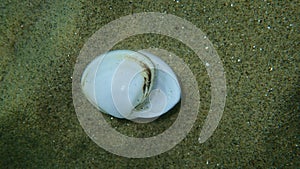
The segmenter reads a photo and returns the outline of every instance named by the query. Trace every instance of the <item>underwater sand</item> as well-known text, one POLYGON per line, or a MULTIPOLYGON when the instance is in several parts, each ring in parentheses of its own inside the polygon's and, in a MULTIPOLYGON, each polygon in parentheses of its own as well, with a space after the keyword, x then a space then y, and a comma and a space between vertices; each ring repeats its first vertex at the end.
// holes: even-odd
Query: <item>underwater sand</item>
MULTIPOLYGON (((141 2, 123 1, 114 2, 78 1, 54 1, 50 2, 30 1, 12 1, 4 0, 0 6, 0 97, 0 168, 298 168, 300 164, 300 134, 299 127, 300 121, 299 58, 300 40, 299 27, 300 5, 298 1, 285 2, 261 1, 253 3, 248 2, 208 1, 146 1, 141 2), (197 79, 201 102, 197 120, 186 138, 171 150, 154 157, 138 159, 130 159, 112 154, 98 146, 85 133, 78 121, 72 99, 72 75, 77 58, 82 47, 90 36, 107 23, 123 16, 141 12, 158 12, 172 14, 188 20, 204 32, 213 44, 221 59, 226 73, 227 97, 224 113, 218 127, 212 136, 203 145, 198 142, 199 134, 210 105, 210 82, 204 65, 188 47, 171 38, 153 34, 133 36, 116 45, 115 49, 140 49, 154 46, 174 52, 186 62, 197 79)), ((129 121, 104 116, 116 130, 129 136, 148 137, 161 133, 176 120, 176 112, 164 116, 149 125, 139 125, 129 121)))

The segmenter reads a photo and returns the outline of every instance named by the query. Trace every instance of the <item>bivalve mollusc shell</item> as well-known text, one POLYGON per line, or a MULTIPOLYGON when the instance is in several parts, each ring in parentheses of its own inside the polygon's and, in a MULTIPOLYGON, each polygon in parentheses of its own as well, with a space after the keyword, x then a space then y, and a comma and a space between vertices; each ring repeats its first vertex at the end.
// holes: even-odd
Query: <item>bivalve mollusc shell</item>
POLYGON ((162 60, 158 57, 145 51, 116 50, 108 52, 97 57, 90 63, 88 65, 84 71, 81 80, 81 86, 84 94, 91 103, 102 112, 106 113, 118 118, 125 118, 131 120, 140 118, 145 119, 155 118, 167 112, 179 102, 181 95, 181 91, 179 83, 175 74, 171 68, 162 60))

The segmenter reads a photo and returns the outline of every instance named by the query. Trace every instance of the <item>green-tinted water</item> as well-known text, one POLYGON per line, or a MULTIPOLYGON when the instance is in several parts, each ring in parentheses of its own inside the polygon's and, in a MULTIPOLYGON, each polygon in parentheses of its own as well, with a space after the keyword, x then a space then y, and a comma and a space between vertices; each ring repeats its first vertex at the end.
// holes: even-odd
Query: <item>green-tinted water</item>
MULTIPOLYGON (((299 97, 299 65, 300 61, 299 52, 299 18, 300 14, 299 2, 283 2, 263 1, 252 3, 248 2, 210 1, 151 1, 137 2, 127 1, 111 2, 79 1, 55 1, 51 2, 27 1, 22 2, 5 0, 0 6, 0 52, 1 56, 0 69, 0 168, 198 168, 296 168, 300 166, 299 97), (151 47, 157 47, 169 50, 177 54, 187 63, 197 79, 201 96, 201 102, 198 118, 191 131, 185 139, 173 149, 157 156, 143 159, 129 159, 112 154, 97 146, 84 132, 77 119, 72 100, 72 74, 76 59, 83 45, 92 34, 107 23, 123 16, 140 12, 157 12, 173 14, 189 21, 205 32, 217 51, 222 61, 226 72, 227 88, 227 102, 222 119, 217 129, 211 138, 203 144, 198 143, 199 134, 210 105, 210 82, 204 66, 189 48, 178 41, 164 36, 148 34, 131 37, 116 45, 115 48, 136 49, 151 47)), ((149 126, 137 124, 124 120, 106 118, 117 130, 130 136, 152 136, 165 130, 176 118, 171 112, 149 126)))

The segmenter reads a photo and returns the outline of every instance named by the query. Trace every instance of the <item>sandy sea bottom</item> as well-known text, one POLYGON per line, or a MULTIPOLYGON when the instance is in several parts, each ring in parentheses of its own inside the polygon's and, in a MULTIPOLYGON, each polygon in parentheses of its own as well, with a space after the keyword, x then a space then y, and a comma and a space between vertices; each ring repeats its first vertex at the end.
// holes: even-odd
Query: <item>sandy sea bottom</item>
MULTIPOLYGON (((247 2, 230 3, 226 1, 211 2, 207 1, 196 2, 192 1, 145 1, 141 2, 125 1, 112 2, 98 1, 53 1, 49 2, 31 1, 5 1, 0 4, 0 45, 0 168, 199 168, 296 168, 300 166, 299 157, 299 99, 299 5, 298 1, 284 2, 262 1, 253 3, 247 2), (197 80, 201 102, 197 119, 192 129, 185 139, 169 151, 154 157, 138 159, 131 159, 115 155, 96 145, 83 130, 77 118, 72 99, 72 76, 75 63, 81 49, 88 38, 104 25, 123 16, 134 13, 151 11, 172 14, 187 20, 202 30, 213 44, 223 64, 226 75, 227 91, 227 98, 223 116, 217 129, 209 140, 202 144, 198 142, 199 133, 209 109, 211 96, 209 77, 204 65, 190 48, 176 39, 155 34, 147 34, 130 37, 115 45, 114 49, 130 49, 135 50, 156 47, 171 51, 180 57, 189 67, 197 80)), ((176 119, 179 106, 172 111, 150 124, 139 124, 106 116, 105 118, 118 132, 134 137, 148 137, 159 134, 168 128, 176 119)))

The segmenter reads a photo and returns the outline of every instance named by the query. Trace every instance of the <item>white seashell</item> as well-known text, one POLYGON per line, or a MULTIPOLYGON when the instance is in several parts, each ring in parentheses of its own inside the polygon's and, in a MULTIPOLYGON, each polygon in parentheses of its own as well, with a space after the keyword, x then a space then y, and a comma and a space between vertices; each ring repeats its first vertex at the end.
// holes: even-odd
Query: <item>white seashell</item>
POLYGON ((179 83, 175 74, 169 66, 162 60, 158 57, 150 53, 143 51, 138 52, 127 50, 115 50, 101 55, 94 59, 86 68, 82 76, 81 83, 82 89, 85 95, 91 103, 101 111, 118 118, 134 119, 141 118, 155 118, 165 113, 177 104, 180 99, 181 91, 179 83))

